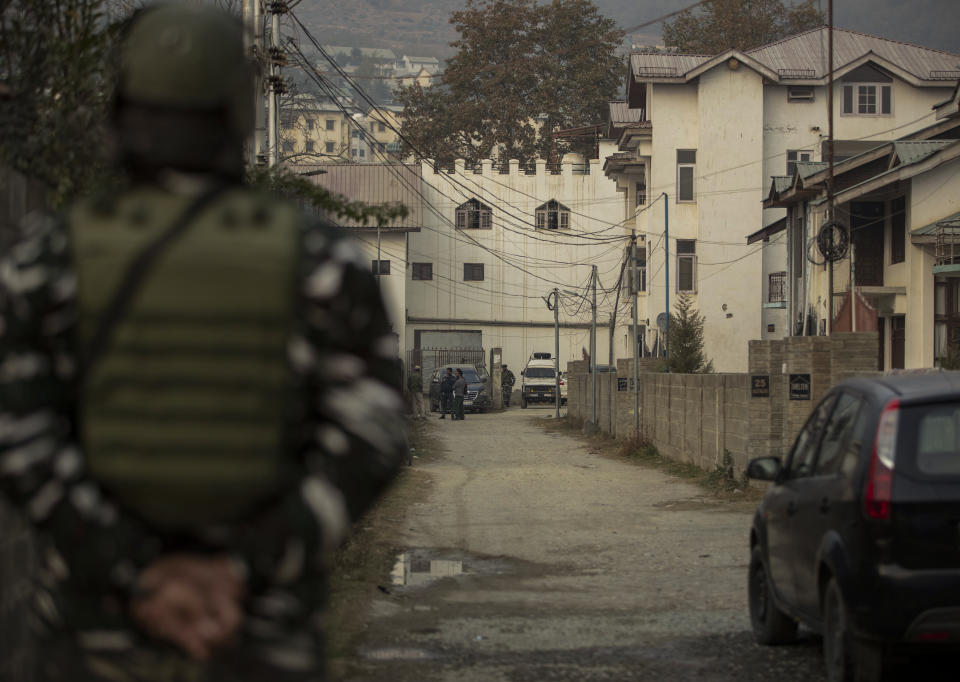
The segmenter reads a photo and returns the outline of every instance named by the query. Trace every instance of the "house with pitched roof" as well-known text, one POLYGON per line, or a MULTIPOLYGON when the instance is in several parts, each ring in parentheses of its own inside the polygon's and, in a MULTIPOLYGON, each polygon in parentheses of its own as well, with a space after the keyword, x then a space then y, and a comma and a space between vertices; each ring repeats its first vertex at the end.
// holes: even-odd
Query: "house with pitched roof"
POLYGON ((958 87, 952 97, 934 107, 936 122, 899 140, 878 145, 867 151, 833 164, 833 210, 826 190, 832 172, 827 163, 799 164, 791 176, 773 178, 763 207, 786 209, 785 223, 791 227, 787 258, 792 267, 790 311, 803 320, 797 333, 827 333, 843 331, 878 331, 880 342, 878 365, 881 369, 922 368, 956 363, 960 356, 960 117, 958 87), (834 258, 826 258, 832 247, 834 258))
MULTIPOLYGON (((605 159, 604 170, 625 196, 625 225, 637 232, 641 246, 640 325, 622 332, 651 348, 661 333, 656 321, 681 292, 690 294, 705 319, 705 350, 719 371, 745 371, 748 339, 773 338, 809 331, 797 287, 801 262, 788 262, 788 244, 799 244, 791 253, 801 253, 809 234, 788 222, 785 208, 765 203, 772 177, 782 187, 790 177, 816 172, 825 159, 828 130, 828 29, 820 27, 750 51, 731 50, 715 55, 632 53, 625 102, 629 115, 612 106, 610 128, 617 132, 618 151, 605 159)), ((946 111, 960 76, 960 56, 837 28, 834 33, 833 103, 835 159, 848 158, 938 124, 938 107, 946 111)))

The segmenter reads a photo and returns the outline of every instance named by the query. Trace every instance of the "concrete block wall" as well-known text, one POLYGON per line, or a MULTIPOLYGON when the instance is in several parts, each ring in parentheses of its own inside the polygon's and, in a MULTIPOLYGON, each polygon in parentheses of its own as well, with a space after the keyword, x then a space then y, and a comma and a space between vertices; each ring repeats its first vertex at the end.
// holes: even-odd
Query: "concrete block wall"
MULTIPOLYGON (((875 332, 837 333, 830 337, 791 337, 781 340, 750 342, 749 372, 744 374, 680 375, 650 372, 650 362, 642 361, 638 391, 640 436, 655 445, 664 456, 711 470, 722 463, 726 451, 732 455, 735 474, 743 473, 750 458, 767 455, 785 456, 812 409, 834 383, 849 377, 877 374, 878 339, 875 332), (811 382, 810 400, 790 400, 789 374, 809 374, 811 382), (769 378, 769 396, 752 398, 752 378, 755 374, 769 378)), ((617 360, 617 374, 599 375, 598 424, 605 433, 619 439, 632 437, 634 429, 634 392, 616 390, 617 377, 630 379, 633 375, 633 359, 617 360), (611 403, 609 390, 612 384, 616 398, 611 403)), ((569 363, 568 413, 574 418, 590 419, 592 415, 592 395, 586 363, 569 363)))
POLYGON ((0 502, 0 682, 28 682, 32 679, 33 649, 27 626, 27 601, 31 593, 31 582, 35 568, 32 538, 28 528, 10 508, 0 502))

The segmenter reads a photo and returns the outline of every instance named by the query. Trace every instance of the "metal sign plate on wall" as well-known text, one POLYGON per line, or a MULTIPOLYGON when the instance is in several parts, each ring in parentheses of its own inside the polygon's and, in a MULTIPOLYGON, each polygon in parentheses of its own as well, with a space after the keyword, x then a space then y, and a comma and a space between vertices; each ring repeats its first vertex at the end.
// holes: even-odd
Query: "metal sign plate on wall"
POLYGON ((751 397, 758 398, 769 397, 770 393, 770 379, 769 375, 751 375, 751 397))
POLYGON ((807 373, 804 374, 790 374, 790 380, 789 400, 811 400, 811 375, 807 373))

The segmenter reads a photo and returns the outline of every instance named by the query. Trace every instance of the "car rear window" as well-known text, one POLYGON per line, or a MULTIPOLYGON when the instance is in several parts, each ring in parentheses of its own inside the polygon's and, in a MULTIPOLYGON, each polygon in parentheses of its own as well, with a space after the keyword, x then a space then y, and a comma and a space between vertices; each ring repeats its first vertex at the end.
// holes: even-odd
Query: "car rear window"
POLYGON ((960 403, 937 403, 907 408, 903 412, 902 430, 897 459, 898 465, 905 458, 916 472, 923 475, 936 477, 947 476, 951 477, 960 476, 960 403))
POLYGON ((555 378, 555 370, 552 368, 543 368, 531 367, 526 370, 526 376, 529 378, 555 378))

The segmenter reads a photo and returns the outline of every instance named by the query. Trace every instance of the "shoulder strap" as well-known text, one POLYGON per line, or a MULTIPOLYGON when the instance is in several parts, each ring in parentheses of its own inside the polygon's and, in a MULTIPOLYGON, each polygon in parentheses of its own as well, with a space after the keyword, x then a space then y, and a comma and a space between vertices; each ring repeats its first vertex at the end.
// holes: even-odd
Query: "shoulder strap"
POLYGON ((85 379, 109 345, 112 334, 118 323, 124 316, 157 259, 176 238, 183 234, 197 215, 228 188, 223 185, 219 185, 204 192, 188 205, 170 226, 151 241, 132 259, 109 302, 99 320, 94 334, 83 355, 80 371, 81 382, 85 379))

